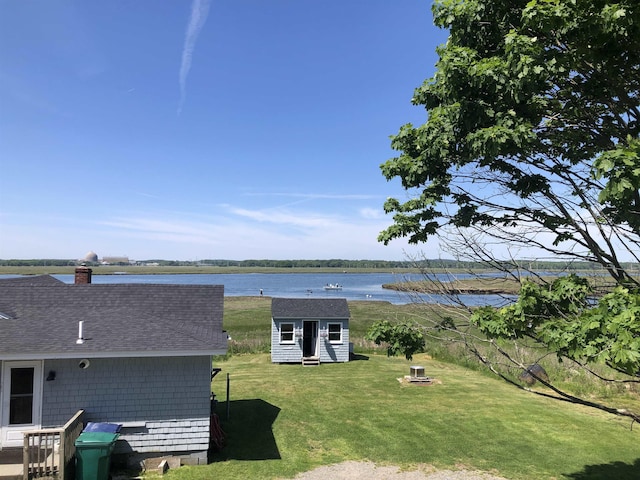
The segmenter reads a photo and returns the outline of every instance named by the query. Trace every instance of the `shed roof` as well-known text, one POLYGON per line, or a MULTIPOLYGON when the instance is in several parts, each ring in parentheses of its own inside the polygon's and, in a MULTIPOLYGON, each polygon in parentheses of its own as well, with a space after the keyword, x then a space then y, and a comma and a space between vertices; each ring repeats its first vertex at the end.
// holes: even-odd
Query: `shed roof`
POLYGON ((0 280, 0 359, 109 357, 114 356, 156 356, 218 354, 226 353, 227 335, 222 329, 224 293, 223 285, 88 284, 76 285, 34 277, 31 282, 20 279, 0 280), (78 345, 79 321, 83 321, 84 342, 78 345))
POLYGON ((344 298, 330 298, 326 299, 312 298, 272 298, 272 318, 287 319, 315 318, 320 319, 348 319, 350 316, 347 300, 344 298))

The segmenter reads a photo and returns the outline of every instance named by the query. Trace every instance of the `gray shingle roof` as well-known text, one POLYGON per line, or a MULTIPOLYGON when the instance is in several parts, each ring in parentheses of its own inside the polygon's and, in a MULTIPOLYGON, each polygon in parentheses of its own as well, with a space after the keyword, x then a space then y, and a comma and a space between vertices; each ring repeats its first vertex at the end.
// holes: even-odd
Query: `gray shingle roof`
POLYGON ((40 286, 51 285, 61 285, 65 283, 49 275, 27 275, 25 276, 16 277, 10 278, 0 279, 0 285, 14 286, 17 285, 31 285, 35 286, 40 285, 40 286))
POLYGON ((74 358, 97 356, 152 356, 214 354, 225 353, 227 345, 227 335, 222 329, 224 293, 223 285, 186 285, 104 284, 72 285, 44 280, 34 282, 16 281, 0 280, 0 310, 5 318, 0 318, 0 358, 74 358), (85 342, 80 345, 76 344, 79 321, 83 321, 85 342))
POLYGON ((308 318, 325 319, 337 318, 348 319, 350 316, 347 300, 343 298, 317 299, 316 298, 272 298, 272 318, 285 319, 289 318, 296 319, 308 318))

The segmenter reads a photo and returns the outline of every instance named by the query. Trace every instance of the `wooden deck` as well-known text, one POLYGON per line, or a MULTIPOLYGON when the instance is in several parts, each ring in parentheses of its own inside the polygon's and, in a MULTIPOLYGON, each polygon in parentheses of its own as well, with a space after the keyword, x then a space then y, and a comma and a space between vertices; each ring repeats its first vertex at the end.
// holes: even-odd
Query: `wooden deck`
MULTIPOLYGON (((0 480, 24 480, 24 447, 10 447, 0 450, 0 480)), ((49 455, 48 464, 52 466, 54 461, 50 451, 40 450, 40 452, 32 448, 30 457, 38 457, 43 458, 49 455)), ((48 472, 43 469, 39 478, 49 478, 48 472)), ((55 468, 56 476, 60 468, 55 468)))
POLYGON ((0 480, 28 480, 50 478, 54 477, 60 480, 69 480, 74 477, 75 453, 75 442, 83 428, 84 410, 79 410, 62 428, 44 429, 24 432, 24 447, 13 447, 0 450, 0 480))

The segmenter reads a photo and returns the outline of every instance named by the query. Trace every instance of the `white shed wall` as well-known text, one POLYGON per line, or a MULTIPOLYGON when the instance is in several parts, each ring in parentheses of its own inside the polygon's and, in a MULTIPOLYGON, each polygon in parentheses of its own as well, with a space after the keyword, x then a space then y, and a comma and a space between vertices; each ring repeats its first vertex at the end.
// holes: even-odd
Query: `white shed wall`
MULTIPOLYGON (((279 328, 281 323, 294 323, 294 328, 299 329, 303 329, 303 320, 293 320, 289 319, 281 320, 272 318, 271 327, 271 357, 272 363, 299 363, 302 361, 303 349, 303 342, 302 338, 296 338, 293 344, 284 344, 280 343, 280 332, 279 328)), ((326 330, 329 323, 340 323, 342 326, 342 338, 340 343, 331 343, 328 339, 319 337, 318 352, 321 363, 344 362, 349 362, 349 319, 330 320, 317 320, 319 331, 326 330)))

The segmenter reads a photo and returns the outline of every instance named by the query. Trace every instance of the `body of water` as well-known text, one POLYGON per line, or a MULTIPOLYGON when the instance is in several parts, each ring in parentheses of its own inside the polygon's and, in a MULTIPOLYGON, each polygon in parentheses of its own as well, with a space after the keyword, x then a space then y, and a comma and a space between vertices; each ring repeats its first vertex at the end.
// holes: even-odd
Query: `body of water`
MULTIPOLYGON (((264 296, 291 298, 345 298, 349 300, 362 300, 385 301, 394 304, 404 304, 416 301, 417 295, 381 288, 384 284, 423 279, 421 274, 366 273, 301 273, 271 274, 251 273, 249 274, 174 274, 140 275, 129 274, 115 275, 92 275, 92 283, 97 284, 129 283, 136 284, 209 284, 224 285, 225 296, 259 296, 261 291, 264 296), (342 290, 325 290, 324 286, 329 284, 338 284, 342 286, 342 290)), ((494 295, 462 295, 463 302, 468 305, 504 305, 507 301, 504 296, 494 295)), ((446 298, 438 295, 420 295, 419 298, 430 303, 448 303, 446 298)), ((53 275, 64 283, 74 283, 74 275, 53 275)), ((458 279, 471 278, 467 275, 457 275, 458 279)))

